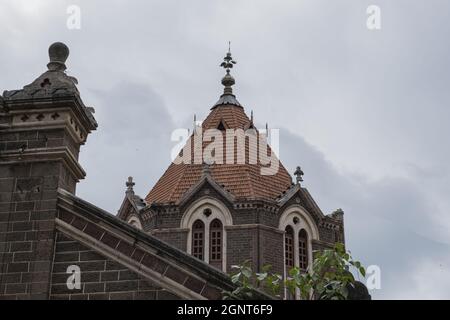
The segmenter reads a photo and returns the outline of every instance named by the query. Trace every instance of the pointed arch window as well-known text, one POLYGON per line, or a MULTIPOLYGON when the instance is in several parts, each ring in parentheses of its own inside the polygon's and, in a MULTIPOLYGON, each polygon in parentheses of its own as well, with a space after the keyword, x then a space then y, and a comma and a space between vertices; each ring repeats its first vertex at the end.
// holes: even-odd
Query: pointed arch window
POLYGON ((232 217, 227 207, 221 202, 207 195, 205 197, 198 200, 191 205, 184 214, 180 226, 187 231, 186 252, 197 257, 201 256, 203 261, 220 270, 227 272, 227 226, 233 225, 232 217))
POLYGON ((196 220, 193 225, 192 228, 192 255, 197 258, 201 260, 204 260, 204 247, 205 231, 205 227, 204 223, 200 220, 196 220))
POLYGON ((287 271, 293 267, 294 267, 294 232, 292 227, 291 226, 287 226, 285 230, 285 263, 287 270, 287 271))
POLYGON ((299 268, 304 271, 306 271, 308 267, 308 237, 307 232, 303 229, 299 231, 298 243, 299 255, 299 268))
POLYGON ((221 266, 222 260, 222 253, 223 231, 223 227, 222 222, 218 219, 214 219, 210 225, 210 235, 209 239, 210 243, 209 248, 210 246, 210 264, 221 266))

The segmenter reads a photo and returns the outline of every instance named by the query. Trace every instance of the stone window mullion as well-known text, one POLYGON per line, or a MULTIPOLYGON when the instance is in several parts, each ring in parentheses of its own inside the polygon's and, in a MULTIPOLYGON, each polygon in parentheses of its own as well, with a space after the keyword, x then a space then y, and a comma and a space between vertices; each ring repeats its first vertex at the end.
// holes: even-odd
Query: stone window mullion
POLYGON ((209 256, 210 252, 210 223, 209 223, 206 221, 204 221, 205 227, 205 245, 204 249, 205 251, 205 257, 204 261, 209 264, 210 258, 209 256))

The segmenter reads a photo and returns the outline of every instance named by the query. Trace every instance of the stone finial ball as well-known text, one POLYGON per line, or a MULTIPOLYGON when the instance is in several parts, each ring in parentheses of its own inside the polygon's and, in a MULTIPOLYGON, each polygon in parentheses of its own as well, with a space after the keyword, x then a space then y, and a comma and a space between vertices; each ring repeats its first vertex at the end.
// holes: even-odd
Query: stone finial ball
POLYGON ((226 87, 230 87, 234 85, 235 84, 235 80, 228 72, 222 79, 222 84, 226 87))
POLYGON ((60 42, 57 42, 52 44, 49 48, 49 52, 50 62, 54 62, 65 63, 69 55, 69 49, 65 44, 60 42))

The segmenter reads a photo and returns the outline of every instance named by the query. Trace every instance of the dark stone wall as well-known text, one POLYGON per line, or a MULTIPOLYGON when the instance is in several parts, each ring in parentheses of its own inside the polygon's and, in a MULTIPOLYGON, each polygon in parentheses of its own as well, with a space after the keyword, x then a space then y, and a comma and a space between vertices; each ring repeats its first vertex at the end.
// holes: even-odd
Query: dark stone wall
POLYGON ((54 234, 54 220, 56 213, 56 191, 61 182, 60 178, 65 175, 65 170, 61 164, 57 162, 41 163, 32 163, 0 165, 0 294, 7 298, 45 298, 48 293, 50 274, 50 267, 53 254, 54 234))
POLYGON ((272 265, 271 271, 280 274, 284 274, 284 259, 283 255, 284 249, 284 234, 274 230, 260 229, 260 252, 261 250, 260 266, 268 265, 272 265))
POLYGON ((41 130, 30 129, 26 131, 4 132, 0 135, 0 297, 8 299, 44 299, 48 297, 50 280, 50 269, 53 256, 55 229, 55 219, 57 208, 57 189, 62 188, 74 193, 76 181, 62 161, 58 160, 51 161, 45 160, 45 153, 55 147, 66 146, 77 159, 79 147, 64 129, 43 129, 41 130), (21 150, 35 149, 38 153, 33 162, 21 161, 20 154, 21 150), (14 161, 6 161, 1 157, 4 151, 14 152, 17 156, 14 161))
POLYGON ((250 228, 232 227, 226 229, 227 235, 227 272, 233 271, 231 269, 231 265, 238 265, 248 260, 251 261, 251 266, 254 271, 258 271, 258 234, 256 228, 250 228))
POLYGON ((186 252, 187 251, 187 247, 188 231, 186 230, 171 230, 169 231, 165 231, 152 233, 152 236, 153 235, 161 240, 166 242, 179 249, 186 252))
POLYGON ((263 266, 268 265, 272 266, 272 271, 282 274, 284 261, 283 256, 283 234, 259 225, 253 225, 251 226, 227 227, 227 272, 231 272, 231 266, 241 264, 247 260, 251 261, 251 265, 254 271, 260 272, 263 266))
POLYGON ((334 234, 333 230, 327 228, 321 227, 319 227, 319 231, 320 239, 323 241, 330 242, 334 242, 335 238, 335 234, 334 234))
POLYGON ((167 209, 169 210, 160 211, 158 215, 154 217, 153 226, 154 226, 158 229, 179 228, 182 217, 182 212, 181 214, 179 210, 167 209))

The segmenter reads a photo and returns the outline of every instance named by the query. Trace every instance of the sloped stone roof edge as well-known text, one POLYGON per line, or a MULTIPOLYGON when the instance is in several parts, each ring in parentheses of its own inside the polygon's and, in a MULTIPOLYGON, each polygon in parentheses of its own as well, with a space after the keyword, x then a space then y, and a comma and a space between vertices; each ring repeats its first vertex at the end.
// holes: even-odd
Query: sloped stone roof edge
MULTIPOLYGON (((135 239, 144 243, 150 247, 162 252, 170 258, 175 260, 180 265, 184 265, 192 269, 208 278, 208 282, 219 287, 232 289, 236 287, 231 281, 228 275, 180 250, 148 234, 133 227, 106 211, 72 194, 65 190, 60 188, 58 191, 58 199, 70 203, 84 214, 93 216, 101 219, 113 227, 120 229, 120 231, 135 239)), ((274 299, 257 289, 256 296, 260 299, 274 299)))
POLYGON ((207 272, 209 276, 212 276, 221 282, 230 286, 231 282, 227 275, 201 261, 198 260, 184 252, 146 233, 135 228, 106 211, 74 195, 63 189, 58 189, 58 197, 64 200, 68 200, 74 204, 78 208, 83 209, 84 213, 98 217, 112 225, 119 228, 123 232, 127 234, 131 237, 141 241, 154 248, 161 251, 170 256, 182 265, 188 265, 195 268, 199 271, 207 272))

